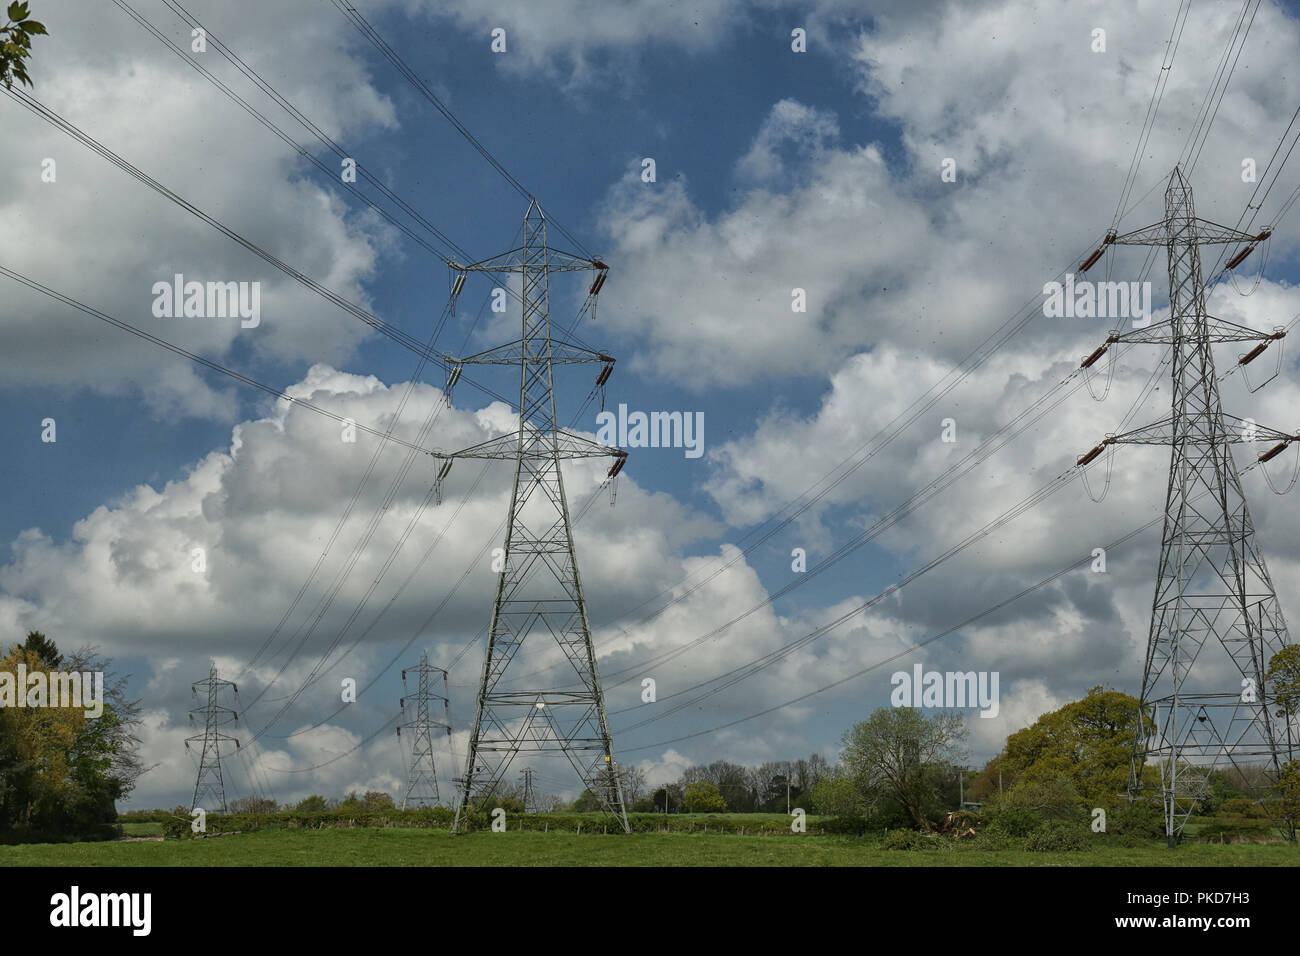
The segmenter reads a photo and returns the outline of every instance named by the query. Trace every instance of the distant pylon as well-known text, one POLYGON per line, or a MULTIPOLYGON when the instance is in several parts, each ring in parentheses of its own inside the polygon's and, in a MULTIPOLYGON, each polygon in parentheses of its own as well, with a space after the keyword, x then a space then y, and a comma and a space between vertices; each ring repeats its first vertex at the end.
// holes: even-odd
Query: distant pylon
MULTIPOLYGON (((417 806, 436 806, 440 801, 440 797, 433 754, 432 728, 445 729, 447 735, 451 734, 447 697, 445 693, 447 674, 445 670, 428 664, 427 653, 422 651, 419 664, 410 669, 418 674, 418 689, 415 694, 403 697, 400 704, 404 714, 408 700, 414 703, 415 716, 412 721, 397 726, 399 738, 403 727, 411 731, 413 739, 407 784, 401 803, 403 810, 410 804, 417 806), (430 715, 430 700, 442 700, 444 707, 444 721, 432 721, 430 715), (444 694, 433 694, 430 687, 431 674, 440 674, 443 680, 444 694)), ((407 670, 402 670, 402 678, 405 683, 407 670)))
POLYGON ((531 768, 525 768, 521 774, 523 778, 523 795, 522 799, 526 813, 534 813, 538 812, 533 785, 534 770, 531 768))
POLYGON ((557 426, 553 374, 556 365, 590 362, 604 364, 596 385, 603 386, 613 368, 613 358, 552 335, 549 310, 549 286, 552 273, 597 270, 588 295, 597 295, 609 269, 601 260, 583 258, 548 247, 545 215, 534 199, 525 214, 522 247, 472 265, 449 264, 458 272, 454 291, 468 272, 519 273, 522 331, 520 340, 465 358, 451 358, 450 388, 465 364, 515 365, 520 367, 520 396, 517 429, 454 454, 441 454, 440 483, 456 458, 502 459, 514 462, 514 484, 485 657, 453 832, 457 832, 472 799, 486 800, 497 792, 512 760, 521 749, 562 753, 605 810, 613 814, 625 832, 629 831, 575 551, 560 461, 603 456, 615 458, 607 477, 613 480, 626 460, 626 452, 598 444, 557 426), (571 689, 524 687, 502 689, 502 679, 528 636, 536 631, 541 640, 554 639, 571 668, 566 675, 577 685, 571 689))
MULTIPOLYGON (((1281 443, 1258 458, 1265 461, 1298 437, 1223 413, 1212 346, 1216 343, 1260 343, 1238 362, 1245 365, 1282 333, 1262 333, 1207 314, 1200 251, 1204 244, 1246 244, 1227 265, 1234 268, 1270 230, 1254 236, 1195 217, 1191 187, 1177 166, 1168 180, 1163 221, 1123 235, 1108 234, 1105 244, 1155 246, 1167 249, 1170 313, 1168 320, 1114 334, 1083 363, 1089 367, 1113 343, 1165 344, 1172 347, 1172 416, 1157 423, 1111 437, 1078 460, 1084 466, 1115 442, 1171 446, 1162 547, 1149 633, 1129 787, 1130 800, 1144 790, 1143 769, 1149 762, 1158 766, 1168 846, 1175 846, 1186 820, 1206 792, 1211 772, 1229 766, 1252 770, 1263 778, 1252 794, 1290 836, 1295 822, 1283 819, 1271 792, 1282 762, 1294 757, 1289 735, 1275 719, 1276 701, 1264 682, 1271 657, 1289 643, 1282 611, 1255 537, 1255 531, 1230 445, 1265 441, 1281 443)), ((1088 268, 1100 258, 1100 249, 1084 265, 1088 268)))
POLYGON ((236 711, 219 705, 219 695, 222 688, 229 687, 237 693, 236 684, 218 678, 216 664, 212 664, 208 679, 192 684, 192 693, 197 694, 199 686, 206 688, 206 705, 189 711, 191 722, 198 713, 204 716, 204 733, 185 739, 186 750, 192 742, 202 741, 200 764, 191 809, 202 808, 210 812, 227 812, 227 808, 221 764, 221 744, 233 742, 239 748, 238 739, 218 732, 220 727, 238 720, 236 711))

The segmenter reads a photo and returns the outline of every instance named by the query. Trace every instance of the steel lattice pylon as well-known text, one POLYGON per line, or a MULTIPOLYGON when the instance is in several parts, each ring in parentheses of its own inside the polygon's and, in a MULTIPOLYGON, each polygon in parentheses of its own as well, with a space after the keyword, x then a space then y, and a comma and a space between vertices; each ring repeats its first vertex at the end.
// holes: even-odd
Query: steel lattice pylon
POLYGON ((535 793, 533 783, 534 771, 530 768, 524 768, 521 773, 523 779, 522 798, 526 813, 534 813, 538 812, 535 793))
POLYGON ((608 267, 598 260, 584 258, 548 247, 545 214, 533 199, 524 218, 522 247, 469 266, 450 265, 460 272, 452 294, 459 290, 466 272, 519 274, 522 335, 517 341, 465 358, 446 357, 453 367, 449 388, 465 364, 519 365, 520 371, 518 430, 453 454, 438 455, 447 460, 439 474, 440 481, 457 457, 514 460, 515 475, 501 566, 453 832, 458 832, 471 801, 484 801, 496 794, 513 759, 521 750, 562 753, 587 787, 627 832, 628 826, 578 568, 560 462, 565 459, 614 457, 611 478, 620 470, 627 452, 597 444, 556 426, 553 368, 556 364, 605 363, 598 385, 605 383, 613 358, 552 336, 549 314, 549 284, 551 273, 598 270, 591 294, 598 292, 608 267), (576 688, 504 689, 501 681, 527 638, 534 633, 554 640, 570 666, 576 688))
MULTIPOLYGON (((1273 713, 1276 701, 1264 682, 1270 658, 1289 643, 1284 618, 1256 538, 1231 445, 1272 440, 1289 442, 1295 437, 1222 412, 1212 345, 1229 342, 1267 342, 1281 335, 1261 333, 1207 314, 1200 253, 1201 244, 1254 243, 1269 233, 1253 236, 1195 217, 1191 187, 1175 167, 1165 194, 1165 219, 1159 223, 1105 240, 1116 245, 1164 246, 1168 257, 1170 316, 1166 321, 1110 336, 1108 342, 1166 344, 1172 348, 1172 415, 1159 422, 1109 438, 1079 462, 1085 464, 1111 443, 1170 445, 1171 454, 1161 552, 1147 647, 1128 798, 1148 789, 1142 771, 1152 761, 1158 766, 1168 842, 1173 847, 1186 820, 1205 793, 1211 772, 1228 767, 1261 769, 1266 782, 1275 781, 1282 761, 1292 759, 1290 735, 1273 713)), ((1286 831, 1294 831, 1270 806, 1270 786, 1264 784, 1254 793, 1286 831)))
MULTIPOLYGON (((397 726, 398 737, 404 727, 410 731, 413 738, 407 784, 400 807, 404 810, 408 805, 421 806, 435 806, 441 802, 433 754, 432 731, 435 727, 445 729, 447 736, 451 734, 448 699, 445 693, 441 695, 432 693, 430 686, 431 674, 441 674, 445 691, 447 672, 428 663, 427 652, 422 651, 419 664, 410 669, 418 674, 418 688, 417 693, 401 698, 400 705, 404 713, 408 699, 414 702, 415 719, 397 726), (430 716, 430 704, 431 700, 442 700, 444 708, 444 721, 434 722, 430 716)), ((402 678, 405 682, 408 669, 403 669, 402 678)))
POLYGON ((185 739, 186 750, 192 742, 202 741, 199 767, 191 810, 201 807, 201 798, 210 796, 214 799, 203 809, 225 813, 227 809, 221 765, 221 744, 232 742, 239 748, 238 739, 218 732, 220 727, 238 720, 235 710, 218 705, 221 688, 229 687, 237 693, 236 684, 217 678, 217 667, 213 664, 208 678, 192 685, 192 692, 197 694, 199 687, 206 687, 206 706, 189 711, 191 721, 197 713, 204 715, 204 733, 185 739))

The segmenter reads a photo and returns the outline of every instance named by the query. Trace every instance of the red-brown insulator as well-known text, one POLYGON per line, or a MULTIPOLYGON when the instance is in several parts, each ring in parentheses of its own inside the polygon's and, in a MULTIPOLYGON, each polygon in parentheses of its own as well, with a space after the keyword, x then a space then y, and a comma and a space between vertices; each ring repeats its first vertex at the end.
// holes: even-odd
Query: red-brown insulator
POLYGON ((1254 242, 1258 243, 1266 240, 1271 236, 1272 232, 1271 227, 1265 227, 1255 238, 1254 242))
POLYGON ((1260 343, 1253 349, 1239 360, 1239 365, 1244 365, 1248 364, 1260 355, 1267 347, 1267 343, 1260 343))
POLYGON ((606 477, 611 479, 616 477, 626 464, 626 457, 619 459, 610 469, 606 477))
POLYGON ((593 283, 589 291, 589 294, 595 295, 599 293, 605 282, 608 274, 607 272, 602 272, 593 283))
POLYGON ((1083 262, 1079 268, 1080 273, 1086 272, 1100 259, 1104 252, 1104 247, 1099 247, 1083 262))
POLYGON ((1104 449, 1104 444, 1100 444, 1076 461, 1076 466, 1084 466, 1090 463, 1102 453, 1104 449))
POLYGON ((611 364, 605 366, 602 370, 596 382, 599 387, 605 384, 611 375, 614 366, 611 364))
POLYGON ((1087 357, 1083 361, 1080 367, 1085 368, 1090 367, 1105 354, 1109 347, 1109 344, 1103 344, 1087 357))
POLYGON ((1285 450, 1290 442, 1290 439, 1281 442, 1268 451, 1262 454, 1258 458, 1258 462, 1265 463, 1285 450))
POLYGON ((1254 245, 1250 245, 1239 252, 1226 264, 1225 269, 1233 269, 1243 261, 1254 249, 1254 245))
POLYGON ((603 270, 608 270, 609 266, 602 261, 598 259, 592 259, 592 264, 597 268, 603 270))

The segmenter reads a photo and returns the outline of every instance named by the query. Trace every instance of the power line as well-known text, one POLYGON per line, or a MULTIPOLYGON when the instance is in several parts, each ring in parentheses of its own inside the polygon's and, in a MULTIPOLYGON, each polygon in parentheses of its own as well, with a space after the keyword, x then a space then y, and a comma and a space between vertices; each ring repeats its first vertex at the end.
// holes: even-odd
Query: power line
MULTIPOLYGON (((368 41, 374 46, 423 97, 431 103, 474 148, 524 199, 532 201, 535 197, 487 148, 451 111, 447 106, 377 31, 373 25, 346 0, 333 0, 334 4, 368 41)), ((594 258, 580 241, 548 214, 547 219, 587 259, 594 258)))
MULTIPOLYGON (((136 167, 21 90, 5 89, 5 93, 29 110, 89 148, 136 179, 215 229, 326 300, 402 346, 445 369, 451 368, 443 357, 433 352, 411 334, 382 320, 365 309, 322 285, 212 217, 136 167)), ((462 380, 497 400, 506 401, 499 393, 462 375, 462 380)))

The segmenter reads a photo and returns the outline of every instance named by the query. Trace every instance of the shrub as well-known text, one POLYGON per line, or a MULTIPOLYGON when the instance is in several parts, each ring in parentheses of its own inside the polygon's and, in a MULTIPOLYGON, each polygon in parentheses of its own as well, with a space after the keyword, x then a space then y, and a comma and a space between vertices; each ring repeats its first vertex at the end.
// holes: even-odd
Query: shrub
POLYGON ((1219 813, 1223 815, 1239 816, 1248 819, 1267 819, 1267 813, 1264 807, 1249 797, 1241 796, 1231 798, 1222 802, 1219 808, 1219 813))
POLYGON ((1045 852, 1054 851, 1080 851, 1090 849, 1090 831, 1083 827, 1063 821, 1054 820, 1047 822, 1030 834, 1026 842, 1025 849, 1031 851, 1045 852))
POLYGON ((1158 839, 1165 836, 1165 823, 1162 808, 1150 803, 1134 803, 1115 808, 1107 814, 1107 834, 1111 835, 1141 839, 1158 839))
POLYGON ((821 832, 828 834, 845 835, 855 835, 860 836, 874 828, 866 818, 858 816, 839 816, 821 819, 819 828, 821 832))
POLYGON ((896 829, 889 832, 881 845, 881 849, 888 850, 921 850, 944 847, 945 843, 940 837, 909 829, 896 829))
POLYGON ((1038 829, 1042 823, 1038 815, 1030 809, 1003 803, 995 806, 986 812, 987 830, 1016 838, 1027 837, 1038 829))

